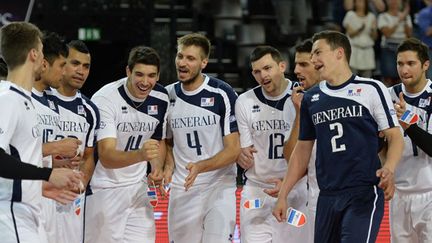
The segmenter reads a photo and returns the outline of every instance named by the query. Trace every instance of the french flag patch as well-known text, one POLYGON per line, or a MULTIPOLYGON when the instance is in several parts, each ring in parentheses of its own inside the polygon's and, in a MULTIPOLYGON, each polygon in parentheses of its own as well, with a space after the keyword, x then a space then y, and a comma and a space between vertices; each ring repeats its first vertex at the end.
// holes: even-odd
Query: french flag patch
POLYGON ((202 97, 204 98, 201 98, 201 107, 210 107, 214 106, 214 97, 206 98, 202 97))
POLYGON ((74 202, 74 210, 75 214, 79 216, 81 211, 81 199, 82 201, 81 197, 79 197, 75 199, 74 202))
POLYGON ((158 105, 149 105, 148 108, 148 115, 157 115, 158 113, 158 105))
POLYGON ((257 198, 258 199, 250 200, 246 200, 243 205, 245 207, 243 208, 250 209, 258 209, 263 207, 263 201, 261 199, 257 198))
POLYGON ((407 124, 416 124, 418 122, 419 118, 418 114, 414 113, 415 112, 407 109, 402 115, 400 118, 401 121, 407 124))
POLYGON ((301 212, 291 207, 287 209, 287 223, 294 226, 298 227, 302 227, 306 222, 306 216, 301 212))
POLYGON ((147 196, 149 197, 149 201, 152 207, 156 207, 158 203, 157 192, 157 188, 154 186, 150 186, 148 187, 147 196))

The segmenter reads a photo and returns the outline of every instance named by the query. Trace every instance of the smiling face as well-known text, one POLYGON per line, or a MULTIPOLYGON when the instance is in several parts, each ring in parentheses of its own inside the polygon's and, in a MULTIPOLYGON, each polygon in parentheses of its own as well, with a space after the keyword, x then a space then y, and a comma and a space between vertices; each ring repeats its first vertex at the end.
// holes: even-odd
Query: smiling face
POLYGON ((282 87, 282 83, 284 80, 284 72, 286 68, 286 63, 282 61, 278 63, 272 58, 271 54, 266 54, 259 59, 251 63, 252 69, 252 74, 257 82, 259 83, 267 94, 271 96, 277 96, 283 92, 282 87))
POLYGON ((405 86, 408 91, 412 93, 416 93, 422 90, 426 84, 426 80, 425 73, 429 67, 429 61, 425 61, 422 65, 417 53, 418 52, 412 51, 404 51, 398 53, 397 58, 397 68, 399 76, 402 82, 405 86))
POLYGON ((307 52, 296 52, 295 57, 295 67, 294 72, 299 82, 301 82, 306 91, 307 90, 319 82, 319 74, 317 70, 315 68, 311 61, 311 54, 307 52))
POLYGON ((127 75, 128 76, 127 87, 129 91, 135 98, 140 99, 144 99, 148 96, 158 80, 159 80, 159 74, 157 66, 152 65, 148 65, 140 63, 136 63, 131 71, 128 66, 126 69, 127 75))

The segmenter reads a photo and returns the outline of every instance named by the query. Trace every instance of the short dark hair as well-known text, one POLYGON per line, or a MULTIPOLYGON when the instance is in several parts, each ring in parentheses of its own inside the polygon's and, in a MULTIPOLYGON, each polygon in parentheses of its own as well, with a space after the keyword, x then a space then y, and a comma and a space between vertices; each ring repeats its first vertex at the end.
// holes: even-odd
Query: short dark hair
POLYGON ((313 45, 312 39, 308 38, 303 41, 295 46, 295 50, 296 52, 305 53, 311 53, 312 49, 312 45, 313 45))
POLYGON ((43 36, 42 40, 43 46, 44 59, 46 59, 51 66, 55 60, 61 56, 67 58, 68 54, 68 48, 63 38, 58 35, 57 33, 53 32, 43 32, 43 36))
POLYGON ((412 37, 405 40, 398 46, 397 51, 397 55, 401 52, 410 51, 416 52, 421 64, 423 64, 430 59, 428 52, 429 52, 429 48, 426 44, 419 40, 415 38, 412 37))
POLYGON ((28 53, 32 49, 37 49, 40 42, 42 38, 42 34, 38 27, 30 23, 26 22, 13 22, 9 24, 2 27, 0 31, 0 51, 7 65, 10 70, 15 69, 16 67, 24 64, 27 58, 28 53))
POLYGON ((317 40, 324 39, 329 45, 332 50, 334 50, 338 48, 343 48, 345 53, 346 60, 349 62, 351 54, 351 46, 348 37, 344 34, 338 31, 330 30, 325 30, 314 34, 312 38, 313 42, 316 42, 317 40))
POLYGON ((147 65, 152 65, 157 67, 158 72, 160 72, 160 59, 159 55, 156 51, 156 50, 150 47, 144 46, 137 46, 132 49, 129 54, 128 61, 128 67, 131 72, 137 63, 139 63, 147 65))
POLYGON ((279 63, 284 60, 282 57, 281 53, 275 48, 271 46, 265 45, 261 46, 259 46, 254 49, 250 55, 250 61, 251 63, 256 61, 268 54, 270 54, 274 60, 278 63, 279 63))
POLYGON ((67 45, 69 49, 71 48, 77 50, 79 52, 87 54, 90 54, 90 52, 87 46, 83 41, 79 40, 71 40, 67 45))
POLYGON ((195 46, 199 47, 203 50, 203 54, 202 58, 205 59, 205 58, 209 58, 211 45, 210 40, 205 36, 199 33, 191 33, 178 38, 177 43, 178 46, 182 45, 186 47, 191 46, 195 46))

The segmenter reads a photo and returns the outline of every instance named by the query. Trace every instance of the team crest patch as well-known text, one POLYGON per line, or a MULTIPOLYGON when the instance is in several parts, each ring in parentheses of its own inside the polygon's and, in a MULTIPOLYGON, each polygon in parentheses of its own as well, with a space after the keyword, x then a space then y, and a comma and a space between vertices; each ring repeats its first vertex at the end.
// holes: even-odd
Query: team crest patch
POLYGON ((158 105, 149 105, 147 111, 148 115, 157 115, 158 113, 158 105))
POLYGON ((294 226, 299 227, 301 227, 306 224, 306 218, 305 214, 297 210, 290 207, 287 211, 287 223, 294 226))
POLYGON ((202 97, 204 98, 201 98, 201 107, 210 107, 214 106, 214 97, 206 98, 202 97))
POLYGON ((77 107, 78 115, 82 115, 86 116, 86 113, 83 105, 78 105, 77 107))
POLYGON ((348 96, 360 96, 362 91, 362 89, 360 88, 356 88, 358 89, 352 89, 348 90, 348 96))
POLYGON ((420 98, 419 103, 419 107, 422 108, 423 108, 430 105, 431 99, 431 97, 426 98, 428 99, 424 99, 420 98))

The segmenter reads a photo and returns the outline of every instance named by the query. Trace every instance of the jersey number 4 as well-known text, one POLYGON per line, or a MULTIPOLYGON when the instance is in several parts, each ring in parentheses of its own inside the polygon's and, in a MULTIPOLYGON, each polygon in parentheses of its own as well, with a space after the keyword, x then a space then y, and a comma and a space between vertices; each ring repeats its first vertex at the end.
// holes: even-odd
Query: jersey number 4
POLYGON ((341 123, 337 122, 329 125, 331 131, 332 130, 336 130, 336 135, 334 135, 331 139, 332 152, 339 152, 347 150, 345 144, 342 144, 338 145, 336 140, 342 137, 343 135, 343 127, 341 123))
POLYGON ((191 133, 187 133, 187 141, 188 147, 193 148, 191 149, 196 149, 197 154, 198 156, 202 155, 202 149, 201 151, 202 146, 199 139, 198 133, 197 131, 193 131, 193 134, 191 133), (192 137, 193 136, 193 139, 192 137))

